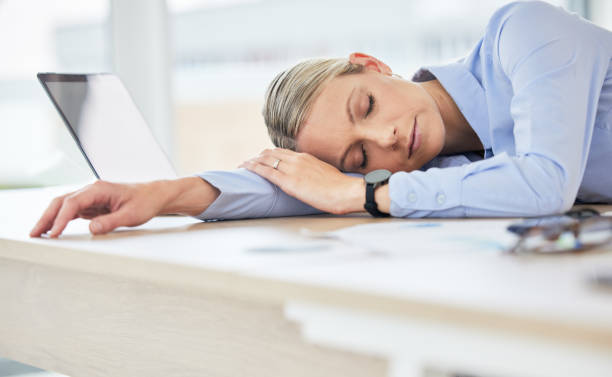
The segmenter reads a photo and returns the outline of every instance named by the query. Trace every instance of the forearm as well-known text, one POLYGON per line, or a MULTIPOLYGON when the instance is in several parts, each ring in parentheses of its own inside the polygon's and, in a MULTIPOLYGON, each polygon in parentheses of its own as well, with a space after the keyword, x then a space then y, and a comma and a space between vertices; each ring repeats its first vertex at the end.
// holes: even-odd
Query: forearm
POLYGON ((187 177, 174 180, 170 180, 156 181, 152 183, 162 193, 165 203, 159 214, 182 214, 192 216, 197 216, 207 209, 209 205, 213 203, 220 194, 218 189, 199 177, 187 177))
POLYGON ((573 192, 569 191, 573 185, 567 182, 574 174, 566 174, 567 170, 550 159, 536 155, 514 157, 502 153, 487 159, 463 165, 441 169, 433 168, 426 171, 398 172, 391 177, 388 187, 391 200, 391 212, 393 216, 414 218, 429 217, 502 217, 539 216, 562 212, 570 208, 575 197, 573 192))
POLYGON ((321 211, 287 194, 268 180, 246 169, 239 169, 231 171, 209 171, 198 174, 200 178, 219 189, 220 194, 204 211, 196 216, 203 220, 221 220, 289 216, 319 214, 321 211))

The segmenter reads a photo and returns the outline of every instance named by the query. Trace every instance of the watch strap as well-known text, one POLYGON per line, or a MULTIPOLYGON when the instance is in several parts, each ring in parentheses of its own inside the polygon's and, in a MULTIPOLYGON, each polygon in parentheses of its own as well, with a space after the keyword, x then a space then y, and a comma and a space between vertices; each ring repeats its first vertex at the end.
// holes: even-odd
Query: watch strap
POLYGON ((366 201, 364 207, 372 216, 377 217, 387 217, 391 216, 387 213, 382 212, 378 210, 378 206, 375 200, 375 189, 382 184, 378 183, 374 184, 372 183, 366 183, 366 201))

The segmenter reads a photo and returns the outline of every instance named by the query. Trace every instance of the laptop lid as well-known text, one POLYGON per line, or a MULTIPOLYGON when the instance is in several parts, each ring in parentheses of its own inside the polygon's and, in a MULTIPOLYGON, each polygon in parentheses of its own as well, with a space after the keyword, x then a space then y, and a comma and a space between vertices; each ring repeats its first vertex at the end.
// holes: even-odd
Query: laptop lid
POLYGON ((153 135, 123 84, 118 77, 112 74, 73 74, 37 73, 38 78, 59 113, 72 136, 97 178, 114 182, 138 182, 162 179, 170 179, 178 177, 170 162, 153 135))

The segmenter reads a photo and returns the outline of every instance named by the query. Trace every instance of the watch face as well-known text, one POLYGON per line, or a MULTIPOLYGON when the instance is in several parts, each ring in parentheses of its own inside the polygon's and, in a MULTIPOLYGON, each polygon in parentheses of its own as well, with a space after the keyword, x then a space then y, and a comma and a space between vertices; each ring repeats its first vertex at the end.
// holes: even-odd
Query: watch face
POLYGON ((388 180, 391 175, 391 172, 385 169, 378 169, 380 170, 375 170, 366 174, 364 178, 366 182, 366 183, 373 184, 381 182, 388 180))

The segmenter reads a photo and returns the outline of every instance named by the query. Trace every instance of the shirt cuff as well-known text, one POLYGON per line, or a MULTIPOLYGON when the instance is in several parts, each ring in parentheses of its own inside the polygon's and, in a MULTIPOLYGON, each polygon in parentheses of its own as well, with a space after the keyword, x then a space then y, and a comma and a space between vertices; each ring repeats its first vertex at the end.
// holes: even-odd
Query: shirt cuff
POLYGON ((426 171, 398 172, 391 176, 389 184, 389 192, 391 201, 390 210, 391 215, 395 217, 422 217, 437 211, 445 212, 447 217, 450 212, 454 216, 461 217, 465 215, 462 205, 462 189, 463 167, 444 168, 431 168, 426 171))

